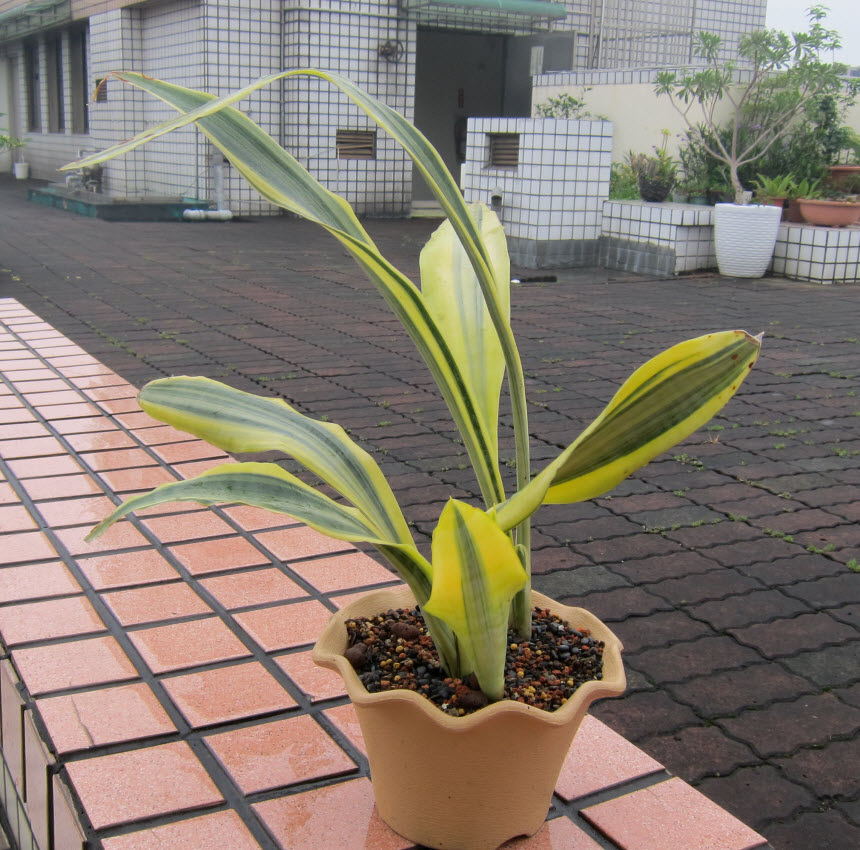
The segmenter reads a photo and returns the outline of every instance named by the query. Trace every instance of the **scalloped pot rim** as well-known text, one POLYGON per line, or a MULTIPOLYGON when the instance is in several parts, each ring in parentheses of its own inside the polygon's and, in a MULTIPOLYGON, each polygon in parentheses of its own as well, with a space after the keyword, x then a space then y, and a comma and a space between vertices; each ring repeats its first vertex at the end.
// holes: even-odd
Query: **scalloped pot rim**
POLYGON ((391 608, 406 608, 415 606, 415 598, 407 586, 370 591, 335 612, 314 647, 312 657, 316 664, 336 671, 342 676, 349 696, 353 703, 366 706, 395 702, 410 703, 434 715, 439 722, 454 732, 467 732, 475 729, 504 712, 514 712, 526 715, 539 715, 545 723, 561 726, 569 722, 570 716, 578 710, 578 704, 582 697, 589 696, 589 702, 604 696, 614 696, 625 691, 626 679, 621 658, 622 643, 594 614, 584 609, 564 605, 532 590, 533 606, 550 609, 576 628, 580 624, 605 643, 603 679, 584 682, 576 691, 580 699, 571 698, 554 713, 512 700, 502 700, 464 717, 453 717, 440 710, 427 698, 413 691, 399 690, 369 693, 344 655, 346 644, 345 622, 352 618, 379 614, 391 608))

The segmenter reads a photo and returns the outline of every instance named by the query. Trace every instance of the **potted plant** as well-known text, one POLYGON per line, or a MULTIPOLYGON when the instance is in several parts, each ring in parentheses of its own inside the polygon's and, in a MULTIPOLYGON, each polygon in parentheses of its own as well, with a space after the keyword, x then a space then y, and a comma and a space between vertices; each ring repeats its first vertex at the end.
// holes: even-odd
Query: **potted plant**
POLYGON ((20 153, 27 144, 27 140, 16 137, 6 134, 0 134, 0 152, 8 150, 12 153, 14 174, 17 179, 26 179, 29 175, 29 164, 20 159, 20 153))
POLYGON ((847 194, 860 194, 860 134, 847 127, 841 127, 840 149, 837 162, 829 167, 829 182, 832 187, 847 194))
POLYGON ((649 202, 664 202, 676 183, 678 164, 669 154, 666 149, 669 134, 669 130, 663 130, 663 143, 659 148, 655 146, 653 155, 628 153, 627 164, 637 178, 640 195, 643 200, 649 202))
POLYGON ((781 211, 785 209, 786 201, 797 183, 792 175, 780 175, 776 177, 768 177, 760 173, 753 184, 756 200, 760 203, 779 207, 781 211))
POLYGON ((803 197, 798 199, 799 211, 805 221, 810 224, 822 226, 837 227, 849 226, 860 220, 860 202, 842 192, 833 189, 829 189, 823 192, 819 192, 815 197, 803 197))
POLYGON ((840 47, 839 34, 821 24, 827 15, 823 7, 813 6, 809 11, 809 31, 790 35, 773 30, 753 31, 742 38, 738 46, 739 62, 721 60, 722 39, 712 33, 700 32, 695 39, 694 53, 704 62, 700 69, 682 71, 668 70, 659 72, 654 90, 660 95, 667 95, 687 126, 689 135, 713 157, 727 167, 735 203, 717 203, 714 218, 716 253, 721 274, 753 278, 764 274, 772 256, 781 213, 776 207, 745 204, 745 191, 739 176, 739 169, 762 158, 778 142, 787 136, 813 100, 829 93, 837 98, 852 97, 857 86, 844 80, 845 66, 822 61, 820 56, 840 47), (724 101, 730 108, 727 131, 721 128, 718 117, 724 101))
POLYGON ((803 223, 805 220, 800 210, 800 200, 818 198, 821 196, 820 184, 820 179, 811 179, 805 178, 794 183, 788 190, 788 202, 785 213, 785 221, 792 223, 803 223))
POLYGON ((140 391, 140 405, 148 414, 232 452, 282 450, 327 485, 323 493, 272 462, 220 465, 192 479, 165 485, 126 501, 89 534, 91 540, 128 512, 169 501, 238 502, 283 512, 332 537, 374 547, 406 583, 407 588, 380 591, 336 613, 315 651, 315 660, 342 672, 362 725, 380 815, 398 832, 427 847, 487 850, 516 835, 534 833, 543 822, 566 751, 589 702, 624 690, 619 642, 600 621, 580 609, 568 609, 530 591, 530 516, 541 504, 574 502, 596 497, 706 422, 734 394, 758 355, 760 341, 741 331, 724 331, 679 343, 643 365, 623 384, 601 415, 545 468, 532 477, 524 374, 509 322, 510 274, 504 232, 495 214, 482 204, 467 205, 435 150, 404 118, 339 75, 317 71, 292 71, 270 76, 222 99, 128 72, 117 77, 167 101, 181 116, 113 148, 65 167, 90 167, 193 121, 266 199, 325 228, 355 257, 404 326, 431 372, 459 430, 474 470, 481 505, 451 499, 438 519, 429 560, 418 549, 392 491, 372 457, 336 425, 301 414, 279 398, 254 396, 200 376, 154 380, 140 391), (325 188, 233 104, 264 85, 298 74, 316 76, 334 84, 405 148, 448 216, 420 254, 420 289, 381 255, 348 204, 325 188), (516 446, 516 485, 510 492, 502 478, 498 439, 500 390, 506 374, 516 446), (564 636, 566 649, 554 643, 557 658, 534 679, 530 642, 550 633, 564 636), (407 674, 417 657, 442 686, 426 686, 407 674), (591 657, 591 675, 569 663, 575 648, 591 657), (451 779, 467 762, 468 782, 451 779), (393 674, 374 678, 373 663, 393 674), (354 637, 368 627, 376 637, 354 637), (441 706, 427 698, 441 692, 441 706), (384 655, 393 643, 396 660, 384 655))

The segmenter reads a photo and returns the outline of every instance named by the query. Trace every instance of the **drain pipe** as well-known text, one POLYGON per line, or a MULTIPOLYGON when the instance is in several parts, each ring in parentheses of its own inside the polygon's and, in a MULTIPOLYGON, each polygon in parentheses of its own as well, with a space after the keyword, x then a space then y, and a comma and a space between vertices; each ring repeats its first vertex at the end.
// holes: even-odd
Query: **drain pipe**
POLYGON ((214 195, 216 206, 216 210, 194 210, 188 209, 183 211, 183 219, 187 221, 200 221, 205 220, 228 221, 233 218, 233 212, 225 207, 224 176, 224 159, 222 153, 216 149, 210 157, 210 167, 212 171, 214 195))

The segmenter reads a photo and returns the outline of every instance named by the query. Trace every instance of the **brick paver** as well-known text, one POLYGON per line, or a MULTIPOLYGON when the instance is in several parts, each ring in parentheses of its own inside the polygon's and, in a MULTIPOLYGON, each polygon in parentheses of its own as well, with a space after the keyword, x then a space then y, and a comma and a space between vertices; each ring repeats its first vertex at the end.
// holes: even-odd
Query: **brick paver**
MULTIPOLYGON (((737 327, 766 332, 764 353, 739 394, 713 423, 594 503, 547 509, 535 522, 535 586, 615 623, 629 642, 630 689, 626 697, 597 704, 594 713, 767 837, 776 850, 860 845, 860 780, 852 770, 860 674, 857 614, 860 548, 857 526, 860 338, 860 301, 856 287, 819 287, 780 280, 732 281, 705 274, 686 279, 654 280, 600 271, 562 271, 554 283, 525 283, 512 289, 513 321, 529 377, 535 469, 577 435, 637 364, 676 341, 712 330, 737 327)), ((208 374, 243 390, 280 395, 303 412, 324 415, 350 429, 389 475, 422 548, 449 494, 477 495, 465 458, 421 362, 375 292, 331 238, 299 221, 275 218, 219 224, 106 224, 23 203, 22 186, 0 179, 0 297, 15 297, 97 359, 136 385, 173 373, 208 374)), ((151 431, 153 444, 172 443, 148 416, 127 411, 125 399, 94 393, 91 405, 41 401, 87 451, 125 449, 115 442, 100 443, 91 408, 111 409, 125 426, 151 431)), ((415 278, 419 249, 434 225, 425 221, 368 222, 371 235, 400 269, 415 278)), ((39 503, 93 492, 45 489, 25 478, 26 491, 39 503)), ((58 350, 57 355, 83 381, 94 374, 87 356, 58 350)), ((38 549, 46 564, 56 557, 37 532, 21 529, 9 537, 38 549)), ((26 410, 0 405, 2 429, 34 425, 26 410)), ((3 368, 19 380, 42 380, 37 363, 9 360, 3 368)), ((509 458, 512 434, 504 402, 501 441, 509 458)), ((0 440, 41 438, 31 429, 0 433, 0 440)), ((81 559, 85 571, 100 566, 98 556, 81 559)), ((102 473, 121 487, 122 469, 102 473)), ((10 570, 17 563, 13 545, 5 551, 10 570)), ((27 474, 27 457, 9 461, 27 474)))

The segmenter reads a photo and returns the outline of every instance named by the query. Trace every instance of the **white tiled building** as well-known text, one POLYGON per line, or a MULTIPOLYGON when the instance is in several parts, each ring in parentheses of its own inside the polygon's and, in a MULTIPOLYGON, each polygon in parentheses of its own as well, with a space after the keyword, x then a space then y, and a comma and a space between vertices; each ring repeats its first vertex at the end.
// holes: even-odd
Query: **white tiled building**
MULTIPOLYGON (((766 0, 383 0, 168 0, 131 4, 123 0, 0 0, 0 109, 15 134, 29 139, 25 155, 36 178, 57 179, 56 168, 84 150, 101 149, 169 116, 170 108, 112 79, 103 86, 96 102, 86 103, 97 82, 116 70, 136 70, 186 86, 222 95, 267 73, 288 68, 314 67, 341 72, 412 120, 433 140, 453 170, 460 166, 466 117, 527 117, 531 111, 532 76, 541 72, 660 66, 690 61, 691 33, 704 29, 720 33, 728 43, 764 23, 766 0)), ((240 105, 331 189, 345 196, 361 214, 407 216, 414 203, 428 197, 403 153, 337 92, 319 81, 295 78, 257 93, 240 105)), ((126 196, 161 195, 212 198, 211 146, 197 130, 187 128, 106 166, 105 189, 126 196)), ((274 211, 227 169, 226 205, 240 214, 274 211)))

